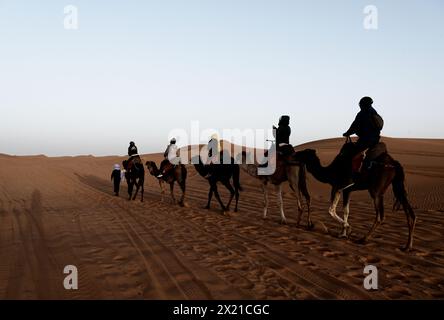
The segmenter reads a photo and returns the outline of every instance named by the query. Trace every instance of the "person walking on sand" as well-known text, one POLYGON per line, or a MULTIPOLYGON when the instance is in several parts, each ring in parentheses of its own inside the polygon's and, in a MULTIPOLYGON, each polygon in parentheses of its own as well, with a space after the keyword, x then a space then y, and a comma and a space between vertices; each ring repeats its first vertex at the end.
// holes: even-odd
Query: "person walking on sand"
POLYGON ((113 181, 114 185, 114 190, 115 196, 119 196, 120 185, 122 178, 122 173, 119 164, 115 164, 113 170, 111 174, 111 181, 113 181))

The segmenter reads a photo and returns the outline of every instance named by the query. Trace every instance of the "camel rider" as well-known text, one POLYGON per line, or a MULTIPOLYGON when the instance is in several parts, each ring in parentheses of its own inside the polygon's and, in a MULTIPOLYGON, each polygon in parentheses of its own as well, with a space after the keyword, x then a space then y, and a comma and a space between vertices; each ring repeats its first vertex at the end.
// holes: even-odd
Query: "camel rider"
MULTIPOLYGON (((356 160, 360 161, 356 164, 354 158, 366 150, 374 147, 380 142, 380 134, 384 123, 382 118, 372 106, 373 102, 372 98, 368 97, 363 97, 359 103, 360 111, 348 130, 342 135, 345 137, 349 137, 354 134, 358 135, 358 140, 354 144, 350 154, 348 155, 353 163, 350 170, 345 177, 344 184, 346 188, 353 185, 360 177, 361 172, 361 164, 362 158, 356 160)), ((364 168, 369 167, 364 158, 362 165, 364 168)))
POLYGON ((164 153, 164 160, 162 164, 166 163, 162 169, 161 167, 161 173, 156 177, 161 178, 164 176, 167 176, 175 167, 176 165, 180 163, 180 159, 178 155, 178 149, 176 143, 177 142, 175 138, 172 138, 164 153))
POLYGON ((209 173, 204 177, 207 178, 207 179, 211 177, 214 167, 213 169, 214 164, 219 164, 220 162, 220 146, 219 139, 217 134, 213 134, 210 139, 207 146, 208 152, 208 158, 206 163, 209 167, 209 173))
POLYGON ((207 164, 210 164, 219 163, 220 150, 220 146, 219 141, 217 134, 213 134, 211 137, 209 142, 208 143, 208 157, 207 164))
POLYGON ((284 115, 280 117, 278 127, 273 126, 273 128, 276 140, 276 146, 278 154, 281 154, 285 156, 288 155, 292 154, 294 151, 293 147, 291 146, 289 142, 291 133, 291 129, 289 125, 290 119, 289 115, 284 115))
POLYGON ((128 151, 128 157, 129 155, 128 164, 128 171, 132 168, 133 164, 133 159, 138 158, 140 159, 138 154, 138 150, 134 142, 132 140, 129 144, 128 151))
POLYGON ((129 144, 128 151, 128 155, 131 159, 132 156, 138 155, 138 150, 134 142, 132 140, 129 144))
POLYGON ((373 102, 372 98, 368 97, 364 97, 359 101, 359 106, 361 110, 357 115, 355 119, 348 130, 343 135, 344 137, 348 137, 354 134, 356 134, 359 138, 355 145, 354 155, 373 147, 380 142, 380 133, 382 129, 383 125, 383 120, 372 106, 373 102))

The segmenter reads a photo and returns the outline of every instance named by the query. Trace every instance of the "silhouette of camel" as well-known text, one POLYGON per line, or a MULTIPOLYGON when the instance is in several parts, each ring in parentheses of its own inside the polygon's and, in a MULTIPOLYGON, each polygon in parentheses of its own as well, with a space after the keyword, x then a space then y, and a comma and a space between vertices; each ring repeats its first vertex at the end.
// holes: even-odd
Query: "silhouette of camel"
POLYGON ((135 200, 140 187, 141 189, 141 202, 143 202, 144 192, 144 181, 145 173, 143 165, 139 157, 138 156, 129 161, 134 161, 133 162, 128 171, 129 164, 128 160, 124 160, 122 163, 125 170, 125 178, 127 182, 128 188, 129 200, 135 200), (132 194, 134 185, 136 186, 136 190, 133 197, 132 194))
POLYGON ((286 219, 283 208, 282 189, 282 183, 288 181, 291 189, 296 197, 299 210, 297 222, 299 227, 303 211, 300 199, 302 194, 305 198, 308 212, 307 219, 307 225, 308 229, 312 229, 314 225, 311 220, 310 211, 311 200, 306 183, 306 178, 305 165, 298 166, 294 164, 290 164, 285 161, 281 157, 277 157, 276 164, 276 169, 272 175, 259 175, 258 172, 259 165, 250 161, 250 154, 244 151, 241 153, 241 168, 251 176, 261 181, 264 195, 264 205, 263 218, 265 219, 267 215, 269 202, 268 197, 268 184, 270 183, 276 186, 281 217, 281 223, 286 225, 286 219))
MULTIPOLYGON (((235 164, 234 159, 230 157, 230 162, 227 164, 213 164, 211 170, 211 174, 208 180, 210 187, 208 198, 208 202, 205 208, 209 210, 213 192, 224 213, 229 210, 232 201, 234 196, 236 202, 234 211, 237 213, 238 209, 239 191, 243 191, 240 185, 240 172, 239 165, 235 164), (230 191, 230 199, 226 207, 223 202, 221 201, 217 186, 217 182, 221 183, 230 191), (231 183, 231 179, 233 179, 233 186, 231 183)), ((193 157, 192 162, 196 170, 202 177, 206 177, 210 172, 210 165, 204 165, 199 155, 195 157, 193 157)), ((221 153, 221 159, 223 159, 223 150, 221 153)))
POLYGON ((342 220, 336 213, 336 208, 340 199, 340 182, 344 172, 344 168, 350 165, 351 161, 344 156, 349 153, 348 149, 353 148, 353 144, 346 143, 342 148, 340 153, 329 166, 325 167, 322 166, 315 150, 311 149, 307 149, 296 153, 293 157, 294 160, 304 162, 308 170, 315 178, 321 182, 330 184, 332 186, 331 195, 331 205, 329 209, 330 215, 336 220, 344 226, 340 236, 347 237, 347 232, 351 233, 351 228, 348 222, 350 198, 350 193, 359 190, 368 190, 370 195, 373 200, 376 213, 376 217, 373 225, 367 235, 360 239, 358 243, 365 243, 376 229, 384 220, 384 205, 383 201, 384 195, 388 187, 392 185, 394 195, 396 200, 392 210, 397 210, 402 206, 406 215, 409 232, 407 243, 403 250, 411 250, 413 245, 413 235, 416 222, 416 216, 407 198, 404 182, 405 178, 403 167, 386 152, 380 155, 372 161, 372 168, 365 176, 361 174, 362 178, 352 186, 343 190, 343 200, 344 216, 342 220))
POLYGON ((171 163, 167 160, 163 160, 160 166, 161 169, 158 169, 156 163, 152 161, 147 161, 146 166, 150 174, 158 179, 159 184, 161 191, 163 202, 163 197, 165 193, 163 186, 164 183, 168 183, 170 186, 170 192, 173 202, 176 203, 176 200, 174 196, 174 183, 177 182, 182 190, 182 195, 179 201, 180 207, 185 205, 184 201, 185 197, 186 188, 187 168, 182 164, 176 165, 172 172, 166 176, 159 178, 158 177, 162 171, 162 169, 171 163))

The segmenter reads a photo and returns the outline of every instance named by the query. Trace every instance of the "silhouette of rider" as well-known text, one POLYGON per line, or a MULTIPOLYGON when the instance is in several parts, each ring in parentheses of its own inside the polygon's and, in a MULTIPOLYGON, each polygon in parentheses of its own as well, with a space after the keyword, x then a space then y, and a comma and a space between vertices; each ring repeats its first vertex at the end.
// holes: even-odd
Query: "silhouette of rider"
POLYGON ((128 155, 130 158, 135 155, 138 155, 138 150, 134 142, 132 140, 129 144, 128 151, 128 155))
MULTIPOLYGON (((345 137, 349 137, 355 133, 358 137, 357 142, 353 144, 349 154, 344 155, 351 160, 357 155, 368 149, 375 147, 380 141, 380 135, 383 125, 383 119, 372 106, 373 104, 373 99, 369 97, 364 97, 359 101, 360 112, 357 114, 355 119, 348 130, 342 135, 345 137)), ((350 165, 350 170, 344 175, 344 184, 345 188, 352 186, 360 177, 361 170, 359 169, 355 171, 352 169, 352 165, 350 165)), ((366 160, 364 160, 363 167, 367 167, 366 160)))
POLYGON ((291 146, 289 142, 291 133, 291 129, 289 125, 290 121, 290 117, 287 115, 282 115, 279 120, 278 127, 273 126, 274 131, 275 129, 276 146, 278 154, 281 154, 285 156, 288 155, 292 154, 294 151, 293 147, 291 146))
POLYGON ((134 142, 132 140, 129 144, 128 151, 128 157, 129 155, 128 164, 128 171, 132 169, 134 160, 134 158, 139 157, 138 152, 138 150, 134 142))
POLYGON ((355 119, 348 130, 343 134, 344 137, 348 137, 354 134, 356 134, 359 138, 355 144, 354 151, 354 155, 374 146, 379 143, 380 139, 380 135, 382 127, 382 120, 375 109, 372 106, 373 102, 372 98, 368 97, 363 97, 359 103, 360 111, 357 115, 355 119))

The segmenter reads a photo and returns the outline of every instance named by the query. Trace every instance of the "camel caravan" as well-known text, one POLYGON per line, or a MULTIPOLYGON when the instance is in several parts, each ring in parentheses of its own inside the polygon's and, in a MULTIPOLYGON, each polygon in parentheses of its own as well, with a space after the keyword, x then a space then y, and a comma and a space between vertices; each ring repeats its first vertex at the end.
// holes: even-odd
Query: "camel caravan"
MULTIPOLYGON (((350 210, 350 199, 352 191, 367 190, 374 203, 375 213, 375 220, 369 232, 357 242, 365 244, 384 219, 384 195, 391 184, 395 200, 393 210, 403 209, 406 215, 408 230, 408 238, 404 250, 412 250, 416 216, 407 198, 404 171, 400 163, 390 156, 384 143, 379 140, 384 121, 372 106, 373 100, 369 97, 364 97, 359 101, 360 110, 349 129, 343 135, 346 141, 330 165, 323 167, 315 149, 308 149, 296 152, 289 142, 291 133, 289 116, 281 116, 278 127, 273 126, 274 140, 271 147, 260 161, 247 151, 240 152, 235 159, 227 152, 220 149, 220 143, 217 136, 212 136, 208 144, 208 158, 203 160, 201 156, 192 157, 191 162, 199 175, 208 181, 209 187, 208 200, 205 208, 209 209, 214 194, 224 214, 229 211, 234 199, 234 211, 238 212, 238 204, 241 190, 240 169, 261 182, 264 198, 263 219, 267 216, 269 201, 268 188, 271 184, 276 190, 282 224, 286 223, 282 193, 282 185, 287 182, 297 202, 298 210, 297 224, 299 227, 303 214, 303 199, 307 210, 307 229, 311 230, 314 226, 310 216, 311 200, 306 181, 307 171, 316 179, 331 186, 330 206, 327 211, 340 225, 342 230, 338 236, 346 238, 351 235, 351 227, 348 221, 350 210), (222 185, 229 191, 230 197, 226 205, 222 202, 217 185, 222 185), (343 218, 337 214, 337 207, 342 194, 343 201, 343 218), (352 142, 351 135, 358 135, 357 142, 352 142)), ((178 204, 185 207, 187 168, 181 161, 174 137, 164 153, 164 159, 158 167, 154 161, 145 162, 146 169, 159 183, 163 201, 165 184, 170 185, 170 195, 174 204, 177 203, 174 194, 174 185, 179 184, 182 194, 178 204)), ((128 153, 129 159, 122 162, 124 170, 121 175, 127 182, 129 200, 135 200, 139 191, 143 202, 145 169, 134 142, 130 142, 128 153)), ((113 171, 115 185, 120 174, 113 171)))

